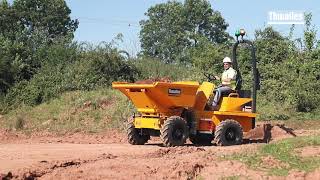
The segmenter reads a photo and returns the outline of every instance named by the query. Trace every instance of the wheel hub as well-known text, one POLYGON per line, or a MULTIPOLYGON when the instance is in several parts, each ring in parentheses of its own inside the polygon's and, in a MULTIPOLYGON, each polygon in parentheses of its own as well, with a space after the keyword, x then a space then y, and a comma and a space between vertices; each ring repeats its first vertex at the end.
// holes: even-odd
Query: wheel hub
POLYGON ((181 139, 183 136, 183 130, 182 129, 178 129, 173 132, 173 137, 176 139, 181 139))
POLYGON ((235 134, 234 129, 230 128, 228 130, 227 128, 226 135, 226 139, 229 141, 234 141, 236 138, 235 134))

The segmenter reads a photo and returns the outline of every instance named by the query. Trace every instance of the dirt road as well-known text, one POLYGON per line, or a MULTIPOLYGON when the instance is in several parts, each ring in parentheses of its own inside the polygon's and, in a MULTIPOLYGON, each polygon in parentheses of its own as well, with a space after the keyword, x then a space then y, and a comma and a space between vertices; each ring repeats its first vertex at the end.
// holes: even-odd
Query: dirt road
POLYGON ((38 136, 25 138, 18 135, 13 136, 7 133, 2 133, 2 140, 0 146, 0 173, 10 176, 10 171, 14 179, 31 179, 35 178, 42 179, 195 179, 196 177, 206 179, 218 179, 230 177, 235 177, 257 179, 285 179, 285 177, 271 177, 261 171, 251 170, 241 163, 236 161, 224 160, 221 157, 237 152, 244 152, 249 153, 254 151, 262 144, 247 144, 243 145, 226 147, 206 146, 197 147, 190 144, 182 147, 171 147, 173 148, 162 147, 161 142, 158 138, 153 139, 149 144, 141 146, 136 146, 130 145, 125 142, 125 135, 121 134, 115 135, 114 133, 102 135, 73 135, 61 137, 49 136, 38 136))
MULTIPOLYGON (((44 144, 36 144, 4 144, 0 145, 0 161, 2 173, 12 172, 14 176, 19 178, 28 177, 38 177, 41 179, 53 179, 57 178, 70 179, 84 178, 93 179, 132 179, 140 179, 153 178, 158 179, 177 178, 182 179, 194 177, 205 169, 217 169, 221 172, 214 175, 225 176, 226 168, 242 168, 242 172, 227 173, 230 175, 253 175, 250 170, 244 169, 242 164, 222 161, 217 157, 241 150, 250 150, 256 148, 256 145, 246 145, 220 148, 212 146, 200 147, 189 146, 170 148, 161 147, 161 144, 150 144, 143 146, 134 146, 126 144, 68 144, 64 143, 44 144)), ((207 176, 213 175, 209 173, 207 176)))

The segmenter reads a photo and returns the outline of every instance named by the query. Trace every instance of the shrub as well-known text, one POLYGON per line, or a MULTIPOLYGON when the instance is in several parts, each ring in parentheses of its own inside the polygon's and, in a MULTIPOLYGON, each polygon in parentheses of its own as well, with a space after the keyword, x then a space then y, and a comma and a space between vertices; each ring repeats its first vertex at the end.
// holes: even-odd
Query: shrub
POLYGON ((112 81, 135 81, 139 75, 138 69, 130 62, 125 61, 115 48, 108 45, 91 48, 82 49, 82 47, 74 44, 67 46, 63 44, 57 44, 59 45, 52 46, 46 51, 47 55, 41 67, 31 80, 27 81, 21 81, 15 84, 5 96, 4 101, 8 108, 9 109, 17 106, 22 103, 24 104, 33 106, 57 97, 62 93, 67 91, 82 90, 92 90, 97 88, 110 86, 112 81))

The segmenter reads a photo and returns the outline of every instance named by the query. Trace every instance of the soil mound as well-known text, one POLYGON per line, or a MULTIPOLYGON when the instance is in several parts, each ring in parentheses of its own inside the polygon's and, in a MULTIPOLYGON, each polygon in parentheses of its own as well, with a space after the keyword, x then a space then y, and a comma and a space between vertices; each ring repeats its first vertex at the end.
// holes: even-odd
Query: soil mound
POLYGON ((134 83, 139 84, 153 84, 155 82, 170 82, 168 83, 172 82, 169 77, 164 77, 160 78, 152 78, 144 80, 137 81, 134 83))
POLYGON ((245 143, 259 142, 260 143, 267 143, 273 140, 278 140, 291 137, 296 137, 296 134, 295 134, 293 129, 287 127, 283 124, 278 124, 274 125, 268 124, 259 124, 261 125, 257 125, 256 128, 255 128, 244 134, 245 143))

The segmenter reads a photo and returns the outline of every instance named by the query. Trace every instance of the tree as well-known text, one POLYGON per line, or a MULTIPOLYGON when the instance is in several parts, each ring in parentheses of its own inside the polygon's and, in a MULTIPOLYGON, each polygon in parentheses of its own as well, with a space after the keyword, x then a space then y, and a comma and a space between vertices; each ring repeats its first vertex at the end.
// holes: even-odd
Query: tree
POLYGON ((19 20, 17 12, 14 10, 6 0, 2 0, 4 1, 0 1, 0 35, 10 39, 10 40, 14 40, 16 38, 15 33, 15 32, 19 31, 18 28, 18 22, 19 20))
POLYGON ((203 72, 212 74, 217 75, 221 75, 222 71, 223 71, 222 60, 224 57, 230 55, 231 52, 228 46, 221 44, 212 44, 207 38, 203 37, 197 39, 197 46, 189 48, 187 52, 189 57, 191 58, 194 67, 195 67, 199 69, 203 72))
POLYGON ((0 61, 0 71, 1 91, 6 91, 14 82, 18 82, 22 80, 30 80, 40 67, 46 55, 45 51, 49 46, 62 39, 68 39, 67 43, 71 42, 74 33, 78 26, 78 20, 71 20, 70 15, 71 11, 64 0, 15 0, 11 6, 6 0, 0 0, 0 61))
POLYGON ((14 70, 10 63, 9 59, 6 57, 6 53, 3 53, 4 50, 5 52, 5 48, 7 41, 0 37, 0 95, 6 93, 7 89, 12 86, 12 85, 14 82, 15 71, 14 70))
POLYGON ((190 58, 186 55, 187 50, 198 45, 199 40, 204 37, 214 44, 225 43, 231 38, 225 31, 228 25, 218 11, 214 11, 208 1, 204 0, 187 0, 183 3, 174 1, 170 1, 166 3, 159 4, 149 8, 147 13, 144 14, 149 18, 146 20, 142 20, 140 24, 142 28, 140 32, 141 45, 143 54, 149 56, 158 58, 167 63, 179 62, 190 63, 190 58))
MULTIPOLYGON (((256 50, 258 65, 261 77, 261 93, 271 97, 275 100, 279 101, 284 100, 285 96, 286 96, 284 91, 286 87, 284 80, 288 74, 285 73, 287 69, 284 63, 293 55, 288 48, 291 44, 288 39, 284 37, 278 32, 271 27, 267 27, 260 30, 255 31, 255 38, 254 43, 256 47, 256 50)), ((250 59, 248 62, 250 63, 250 59)))
POLYGON ((316 33, 316 31, 314 27, 311 27, 312 18, 312 14, 310 13, 308 13, 304 15, 305 23, 306 26, 304 32, 304 42, 306 51, 310 52, 311 51, 314 49, 317 44, 316 33))
POLYGON ((19 20, 22 26, 28 30, 28 31, 33 32, 36 30, 41 30, 47 32, 49 37, 52 38, 69 35, 74 33, 78 26, 78 20, 71 20, 70 15, 71 11, 64 0, 15 0, 12 7, 19 16, 19 20))
POLYGON ((225 32, 228 26, 224 19, 218 11, 214 11, 211 6, 209 2, 204 0, 186 0, 184 6, 184 15, 186 18, 186 29, 190 35, 189 37, 194 40, 193 45, 196 46, 198 39, 202 36, 206 37, 209 41, 215 44, 218 43, 218 44, 226 42, 230 39, 229 33, 225 32))

